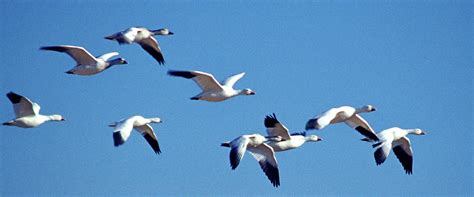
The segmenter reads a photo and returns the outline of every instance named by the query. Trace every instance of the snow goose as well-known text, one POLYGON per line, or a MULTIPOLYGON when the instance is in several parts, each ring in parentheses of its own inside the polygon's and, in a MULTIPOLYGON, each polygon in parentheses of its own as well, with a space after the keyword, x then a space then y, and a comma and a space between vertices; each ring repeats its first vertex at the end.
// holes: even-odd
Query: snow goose
POLYGON ((236 169, 243 157, 246 151, 247 151, 258 161, 261 168, 264 172, 274 187, 278 187, 280 185, 278 165, 273 148, 263 142, 268 141, 264 136, 257 134, 252 134, 250 135, 244 135, 240 136, 229 142, 225 142, 220 145, 222 146, 231 148, 229 156, 231 168, 234 170, 236 169))
POLYGON ((158 142, 158 140, 150 123, 160 123, 162 122, 160 118, 146 118, 136 115, 138 116, 133 116, 129 118, 120 120, 109 125, 111 127, 116 127, 113 134, 114 146, 119 146, 125 143, 125 142, 129 137, 131 133, 132 129, 136 129, 146 140, 152 148, 156 154, 160 154, 161 152, 158 142))
POLYGON ((149 30, 145 28, 141 27, 131 27, 122 31, 105 37, 105 39, 116 40, 120 44, 130 44, 134 42, 137 43, 155 59, 157 60, 159 64, 164 65, 165 61, 157 40, 152 36, 157 35, 164 35, 162 36, 171 35, 174 33, 165 28, 156 30, 149 30))
POLYGON ((370 138, 372 140, 377 141, 379 140, 377 136, 374 131, 367 122, 367 121, 360 116, 359 113, 377 111, 372 105, 367 105, 359 108, 355 108, 350 106, 343 106, 335 108, 332 108, 320 114, 309 120, 306 124, 306 130, 310 130, 314 129, 318 130, 322 129, 328 125, 343 122, 352 128, 353 128, 366 137, 370 138))
POLYGON ((33 103, 32 101, 25 97, 17 94, 13 92, 10 92, 6 95, 13 105, 14 110, 16 118, 10 121, 3 123, 3 125, 11 126, 15 126, 23 128, 29 128, 36 127, 42 124, 47 121, 64 121, 64 118, 60 115, 43 115, 39 114, 40 107, 37 103, 33 103))
POLYGON ((103 56, 95 57, 92 55, 85 49, 83 47, 67 45, 60 45, 58 46, 47 46, 39 48, 42 50, 47 50, 60 52, 64 52, 70 56, 76 61, 77 65, 70 70, 66 72, 67 74, 88 75, 93 75, 101 72, 109 68, 114 65, 128 64, 126 60, 121 58, 117 58, 109 61, 109 59, 120 54, 117 52, 112 52, 101 55, 103 56))
MULTIPOLYGON (((397 127, 393 127, 382 131, 379 133, 377 135, 380 140, 381 141, 372 145, 375 148, 374 157, 377 165, 381 165, 385 161, 389 154, 391 148, 402 165, 404 169, 406 174, 412 174, 413 159, 413 155, 410 140, 405 136, 409 134, 418 135, 425 135, 425 132, 420 129, 402 129, 397 127)), ((363 141, 376 142, 369 138, 364 138, 363 141)))
POLYGON ((270 145, 276 153, 277 152, 284 151, 300 147, 306 142, 313 142, 320 141, 323 139, 315 135, 306 136, 306 132, 298 133, 294 133, 290 135, 288 129, 283 124, 279 122, 274 113, 273 115, 267 115, 264 120, 264 124, 266 128, 268 136, 278 137, 278 136, 282 139, 278 141, 276 140, 268 141, 268 145, 270 145))
POLYGON ((220 83, 216 80, 212 74, 207 73, 199 71, 177 71, 171 70, 167 72, 169 75, 174 76, 186 78, 195 81, 202 91, 201 93, 191 98, 191 100, 204 100, 212 102, 217 102, 221 101, 240 95, 255 95, 255 92, 250 89, 236 90, 233 87, 235 83, 245 75, 245 73, 241 73, 228 77, 224 82, 220 83))

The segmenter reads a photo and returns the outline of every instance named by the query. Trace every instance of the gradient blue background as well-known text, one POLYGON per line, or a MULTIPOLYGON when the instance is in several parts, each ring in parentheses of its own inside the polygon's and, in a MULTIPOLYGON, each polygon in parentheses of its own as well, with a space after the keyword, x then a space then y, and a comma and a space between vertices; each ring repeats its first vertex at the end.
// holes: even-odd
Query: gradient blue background
MULTIPOLYGON (((42 114, 60 113, 68 121, 47 123, 37 128, 29 129, 2 126, 0 134, 0 195, 102 195, 106 196, 123 195, 274 195, 278 196, 303 195, 444 195, 473 196, 472 96, 473 86, 473 3, 466 1, 383 2, 369 1, 354 3, 319 1, 198 2, 110 1, 11 1, 1 0, 0 56, 1 60, 0 91, 3 95, 12 90, 42 105, 42 114), (370 145, 360 141, 361 135, 342 124, 328 127, 324 130, 310 133, 322 136, 325 141, 306 144, 298 149, 277 154, 282 187, 273 188, 253 158, 247 154, 236 171, 229 169, 228 149, 219 147, 220 142, 232 139, 242 134, 264 133, 263 117, 273 112, 291 131, 300 132, 309 118, 329 108, 344 105, 359 106, 373 104, 379 111, 363 115, 377 131, 396 126, 403 128, 421 128, 429 133, 425 136, 411 136, 414 153, 414 174, 406 175, 393 152, 382 166, 375 165, 370 145), (251 88, 257 92, 256 96, 238 97, 219 103, 188 100, 200 91, 193 81, 166 76, 167 69, 190 69, 211 72, 220 80, 239 72, 248 73, 236 84, 237 88, 251 88), (94 76, 87 77, 64 74, 76 64, 65 54, 37 50, 42 46, 61 44, 80 45, 97 55, 117 50, 130 64, 115 67, 94 76), (166 66, 161 66, 137 45, 121 46, 102 37, 131 26, 143 26, 153 29, 169 27, 176 35, 158 38, 165 56, 166 66), (165 123, 154 125, 163 153, 157 156, 142 137, 135 131, 122 147, 113 147, 112 130, 106 124, 136 114, 161 117, 165 123)), ((0 121, 7 121, 14 117, 12 106, 6 97, 2 96, 0 104, 0 121)))

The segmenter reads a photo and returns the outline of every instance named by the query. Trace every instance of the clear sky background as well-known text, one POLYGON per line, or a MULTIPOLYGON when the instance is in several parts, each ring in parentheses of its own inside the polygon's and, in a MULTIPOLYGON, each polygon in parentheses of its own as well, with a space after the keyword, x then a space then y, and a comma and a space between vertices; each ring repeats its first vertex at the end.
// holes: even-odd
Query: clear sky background
MULTIPOLYGON (((277 196, 298 195, 450 195, 473 196, 473 120, 472 116, 473 66, 473 4, 466 1, 381 2, 369 1, 354 3, 319 1, 278 1, 238 2, 216 1, 199 2, 185 1, 120 1, 116 3, 105 1, 11 1, 1 0, 0 56, 1 60, 0 94, 12 91, 28 97, 42 106, 42 114, 58 113, 65 116, 66 122, 51 122, 32 129, 0 126, 0 195, 99 195, 104 196, 127 195, 273 195, 277 196), (330 126, 323 130, 309 132, 325 138, 322 142, 308 143, 297 149, 276 154, 280 171, 281 186, 274 189, 251 155, 246 155, 238 168, 232 172, 228 159, 229 150, 218 145, 243 134, 264 133, 263 117, 273 112, 292 132, 300 132, 309 118, 329 108, 343 105, 360 106, 373 104, 379 111, 363 115, 377 132, 395 126, 403 128, 421 128, 429 133, 424 136, 410 136, 414 153, 414 175, 407 175, 392 152, 383 166, 376 166, 371 145, 358 140, 363 137, 343 124, 330 126), (238 72, 248 73, 236 84, 236 88, 251 88, 257 92, 256 96, 238 97, 219 103, 188 100, 201 91, 191 80, 166 76, 168 69, 188 69, 212 72, 219 81, 238 72), (96 56, 115 50, 130 63, 90 77, 64 74, 76 64, 66 54, 37 50, 42 46, 61 44, 83 46, 96 56), (113 147, 112 128, 107 127, 108 123, 137 114, 147 117, 161 117, 165 123, 154 125, 163 153, 156 156, 144 139, 135 131, 122 147, 113 147), (152 29, 167 27, 176 35, 158 38, 167 64, 162 66, 137 45, 120 45, 102 38, 131 26, 143 26, 152 29)), ((4 122, 14 118, 12 106, 5 95, 0 96, 0 120, 4 122)))

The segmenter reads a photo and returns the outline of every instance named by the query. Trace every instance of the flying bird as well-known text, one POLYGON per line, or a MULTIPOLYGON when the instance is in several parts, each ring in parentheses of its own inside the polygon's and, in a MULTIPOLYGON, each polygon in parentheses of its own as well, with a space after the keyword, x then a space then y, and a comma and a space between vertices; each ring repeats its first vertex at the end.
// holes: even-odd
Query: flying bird
POLYGON ((67 74, 88 75, 93 75, 101 72, 115 65, 128 64, 126 60, 122 58, 117 58, 109 61, 109 59, 120 54, 117 52, 112 52, 104 54, 98 57, 95 57, 88 52, 85 48, 77 46, 65 45, 60 45, 58 46, 47 46, 39 48, 42 50, 47 50, 66 53, 70 56, 76 61, 77 65, 70 70, 66 72, 67 74))
POLYGON ((367 105, 359 108, 355 108, 350 106, 343 106, 335 108, 332 108, 322 113, 307 121, 305 129, 308 130, 314 130, 312 129, 320 130, 329 125, 329 124, 333 124, 343 122, 352 128, 358 131, 359 133, 372 140, 377 141, 379 140, 377 136, 374 131, 367 122, 367 121, 360 116, 359 113, 370 112, 377 111, 372 105, 367 105))
POLYGON ((170 31, 166 28, 155 30, 150 30, 146 28, 142 27, 131 27, 122 31, 105 37, 105 39, 112 40, 116 40, 120 45, 125 44, 137 43, 156 60, 159 64, 163 65, 165 62, 162 52, 157 41, 153 36, 158 35, 166 36, 169 35, 173 35, 174 33, 170 31))
POLYGON ((279 122, 274 113, 273 115, 267 115, 264 120, 264 125, 265 125, 268 136, 275 137, 280 137, 280 140, 267 141, 267 144, 271 146, 275 152, 285 151, 297 148, 301 146, 306 142, 315 142, 320 141, 323 139, 315 135, 311 135, 307 136, 306 132, 296 133, 290 134, 286 126, 279 122))
POLYGON ((243 135, 231 141, 221 143, 221 146, 226 147, 230 147, 231 151, 229 156, 232 169, 236 169, 240 162, 246 150, 256 159, 272 184, 276 187, 280 186, 278 166, 275 156, 275 152, 290 150, 299 147, 308 141, 314 142, 323 140, 315 135, 308 136, 304 133, 295 133, 290 135, 287 128, 277 120, 277 119, 274 113, 273 116, 269 115, 265 117, 264 122, 268 135, 267 137, 257 134, 247 135, 243 135))
POLYGON ((207 73, 199 71, 177 71, 172 70, 168 71, 168 75, 192 79, 201 88, 202 92, 199 94, 191 98, 191 100, 203 100, 212 102, 216 102, 223 101, 230 98, 240 95, 255 95, 255 92, 248 88, 240 90, 235 90, 233 87, 235 83, 245 75, 245 73, 241 73, 228 77, 224 82, 220 83, 216 80, 212 74, 207 73))
POLYGON ((39 114, 40 108, 38 104, 33 102, 26 97, 17 94, 13 92, 10 92, 6 95, 13 105, 14 110, 15 114, 15 119, 7 122, 3 123, 3 125, 11 126, 15 126, 23 128, 29 128, 36 127, 42 124, 47 121, 64 121, 64 118, 60 115, 43 115, 39 114))
POLYGON ((232 170, 236 169, 243 157, 246 151, 247 151, 258 161, 261 168, 268 178, 274 187, 278 187, 280 184, 278 165, 273 148, 267 144, 263 143, 268 140, 264 136, 257 134, 253 134, 249 135, 244 135, 240 136, 229 142, 225 142, 220 145, 222 146, 231 148, 229 156, 231 166, 232 170))
POLYGON ((119 146, 125 143, 125 142, 129 137, 133 129, 136 129, 146 140, 152 148, 156 154, 160 154, 161 152, 159 145, 158 140, 150 123, 160 123, 162 122, 160 118, 146 118, 136 115, 138 116, 133 116, 113 123, 108 126, 112 127, 116 127, 113 133, 114 146, 119 146))
POLYGON ((410 134, 417 135, 425 135, 425 132, 420 129, 402 129, 397 127, 393 127, 382 131, 376 135, 380 138, 380 142, 375 143, 375 141, 369 138, 362 139, 363 141, 374 142, 372 146, 376 149, 374 153, 374 157, 377 165, 381 165, 385 161, 389 154, 391 148, 402 165, 404 169, 406 174, 413 174, 413 155, 410 140, 405 136, 410 134))

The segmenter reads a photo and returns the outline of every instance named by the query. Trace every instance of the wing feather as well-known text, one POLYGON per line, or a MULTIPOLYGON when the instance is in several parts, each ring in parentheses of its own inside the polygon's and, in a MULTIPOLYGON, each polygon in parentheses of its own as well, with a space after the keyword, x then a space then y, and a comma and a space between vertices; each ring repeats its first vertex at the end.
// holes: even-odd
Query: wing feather
POLYGON ((202 91, 222 91, 223 89, 221 85, 217 81, 212 74, 207 73, 199 71, 177 71, 172 70, 168 71, 168 75, 182 77, 184 78, 191 79, 200 87, 202 91))
POLYGON ((278 187, 280 184, 278 165, 273 149, 268 145, 264 143, 263 143, 255 147, 249 147, 248 149, 252 156, 258 161, 261 168, 268 178, 274 187, 278 187))
POLYGON ((237 138, 230 142, 231 150, 229 156, 231 166, 232 170, 235 170, 238 166, 244 155, 247 148, 247 146, 250 140, 249 139, 247 136, 241 136, 237 138))
POLYGON ((334 120, 336 116, 339 111, 337 111, 333 108, 323 113, 318 115, 311 119, 307 121, 305 129, 308 130, 314 130, 314 129, 318 130, 322 129, 328 125, 334 120))
POLYGON ((112 57, 119 55, 119 53, 117 52, 109 52, 111 53, 107 53, 102 55, 98 57, 98 59, 102 59, 102 60, 106 61, 110 59, 112 57))
POLYGON ((135 127, 142 135, 146 140, 152 148, 156 154, 160 154, 161 152, 157 137, 156 136, 152 127, 148 124, 138 127, 135 127))
POLYGON ((115 125, 115 129, 113 135, 114 142, 114 146, 119 146, 126 142, 129 137, 133 128, 134 119, 126 119, 124 120, 119 122, 115 125))
POLYGON ((96 64, 97 62, 96 58, 85 49, 85 48, 77 46, 65 45, 59 45, 57 46, 49 46, 39 48, 42 50, 47 50, 66 53, 74 59, 78 65, 89 65, 96 64))
POLYGON ((38 104, 34 103, 26 97, 20 95, 13 92, 8 92, 7 96, 13 105, 14 110, 16 118, 19 118, 32 115, 38 115, 40 110, 40 106, 38 104))
POLYGON ((224 86, 226 86, 232 88, 236 82, 242 78, 245 74, 245 72, 241 72, 243 73, 236 74, 229 77, 221 84, 224 86))
POLYGON ((356 130, 361 134, 370 139, 374 141, 379 141, 379 139, 374 131, 370 126, 365 119, 363 119, 360 115, 356 114, 343 122, 345 123, 352 128, 356 130))
POLYGON ((267 129, 266 130, 268 135, 271 136, 282 136, 280 137, 284 140, 290 140, 290 136, 289 131, 285 126, 286 125, 281 124, 276 117, 274 113, 273 115, 267 115, 264 120, 264 124, 267 129))
POLYGON ((413 162, 413 155, 411 147, 410 141, 407 137, 403 137, 398 140, 394 141, 392 149, 394 153, 402 165, 407 175, 408 174, 412 174, 413 162))
POLYGON ((158 44, 158 43, 154 37, 151 36, 147 38, 139 41, 138 44, 154 58, 160 65, 164 65, 165 62, 164 57, 158 44))
POLYGON ((375 146, 376 150, 374 153, 374 157, 377 165, 381 165, 385 161, 388 156, 390 152, 391 144, 386 142, 383 143, 377 147, 376 148, 375 146))

